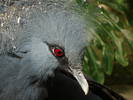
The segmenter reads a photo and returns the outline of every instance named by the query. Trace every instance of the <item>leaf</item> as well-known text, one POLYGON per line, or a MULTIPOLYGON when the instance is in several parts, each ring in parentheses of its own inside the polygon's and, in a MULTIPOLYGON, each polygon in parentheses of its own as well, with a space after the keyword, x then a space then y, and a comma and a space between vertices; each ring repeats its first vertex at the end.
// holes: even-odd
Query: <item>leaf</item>
POLYGON ((122 34, 124 35, 127 40, 128 43, 131 49, 133 50, 133 34, 132 33, 133 29, 121 29, 122 34))
POLYGON ((103 49, 103 62, 102 60, 103 64, 104 72, 109 75, 111 75, 113 68, 114 54, 114 52, 110 46, 105 45, 103 49))

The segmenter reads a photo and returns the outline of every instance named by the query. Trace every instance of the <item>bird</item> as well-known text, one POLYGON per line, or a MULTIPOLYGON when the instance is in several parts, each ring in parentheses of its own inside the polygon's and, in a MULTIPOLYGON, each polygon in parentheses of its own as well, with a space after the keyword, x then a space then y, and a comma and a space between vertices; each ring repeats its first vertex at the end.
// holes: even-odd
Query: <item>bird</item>
POLYGON ((59 100, 127 100, 121 96, 110 89, 94 81, 86 76, 82 71, 82 62, 84 54, 85 48, 91 42, 92 36, 88 29, 91 29, 91 25, 86 21, 83 13, 78 10, 78 5, 73 3, 68 0, 44 0, 44 5, 45 11, 41 11, 36 8, 34 8, 30 18, 28 22, 24 26, 22 30, 11 33, 14 39, 8 40, 4 35, 6 34, 0 34, 3 40, 0 47, 5 48, 0 53, 0 100, 59 100))

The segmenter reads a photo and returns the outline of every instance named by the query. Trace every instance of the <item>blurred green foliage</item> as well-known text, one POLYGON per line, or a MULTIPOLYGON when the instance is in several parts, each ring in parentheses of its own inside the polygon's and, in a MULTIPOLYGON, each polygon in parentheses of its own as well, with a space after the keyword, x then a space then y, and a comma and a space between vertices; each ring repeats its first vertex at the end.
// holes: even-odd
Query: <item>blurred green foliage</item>
POLYGON ((133 26, 132 28, 133 22, 133 7, 130 5, 133 5, 133 1, 131 0, 86 0, 77 0, 78 4, 82 6, 84 10, 90 10, 90 5, 94 5, 92 9, 91 7, 92 11, 96 8, 97 9, 97 13, 95 17, 93 19, 93 23, 95 24, 96 28, 95 27, 95 32, 93 32, 94 38, 92 41, 91 45, 86 49, 86 51, 84 59, 84 72, 91 76, 92 78, 101 83, 104 83, 104 76, 106 75, 110 75, 112 74, 113 66, 116 63, 118 63, 122 65, 123 66, 128 66, 128 62, 129 56, 130 55, 132 54, 133 46, 133 26))

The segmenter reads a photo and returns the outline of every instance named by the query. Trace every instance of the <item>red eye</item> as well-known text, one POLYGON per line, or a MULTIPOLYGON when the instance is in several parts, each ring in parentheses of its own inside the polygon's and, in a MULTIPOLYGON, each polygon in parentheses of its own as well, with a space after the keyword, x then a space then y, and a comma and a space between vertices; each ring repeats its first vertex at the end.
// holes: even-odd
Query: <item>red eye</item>
POLYGON ((62 57, 64 54, 63 50, 59 48, 53 48, 53 52, 55 56, 62 57))

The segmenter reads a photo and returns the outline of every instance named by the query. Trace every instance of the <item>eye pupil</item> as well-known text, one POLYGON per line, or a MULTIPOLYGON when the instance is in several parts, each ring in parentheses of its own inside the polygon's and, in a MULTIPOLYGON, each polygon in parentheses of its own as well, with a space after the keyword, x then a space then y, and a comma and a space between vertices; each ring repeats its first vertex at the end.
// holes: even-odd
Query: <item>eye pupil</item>
POLYGON ((54 52, 55 55, 60 57, 64 55, 63 50, 58 48, 56 48, 55 47, 54 52))

